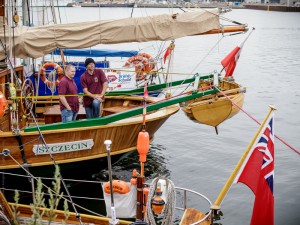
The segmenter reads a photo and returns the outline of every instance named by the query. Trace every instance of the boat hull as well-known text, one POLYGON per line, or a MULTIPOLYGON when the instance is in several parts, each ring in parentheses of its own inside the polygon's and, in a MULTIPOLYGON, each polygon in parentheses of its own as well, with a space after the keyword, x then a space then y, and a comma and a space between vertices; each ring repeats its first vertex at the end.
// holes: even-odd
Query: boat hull
POLYGON ((218 95, 204 96, 203 98, 199 98, 185 103, 182 109, 189 118, 194 121, 211 126, 215 127, 217 126, 226 120, 232 117, 237 114, 242 106, 243 106, 245 94, 240 85, 234 82, 225 81, 220 82, 220 87, 222 91, 226 96, 221 93, 216 94, 218 95))
MULTIPOLYGON (((105 125, 89 127, 81 127, 69 129, 54 130, 42 131, 43 137, 48 147, 51 151, 53 157, 57 164, 76 162, 98 158, 107 157, 107 151, 103 141, 110 139, 112 141, 111 150, 111 155, 120 154, 137 149, 136 148, 138 134, 141 130, 142 126, 142 116, 136 116, 105 125)), ((2 149, 9 149, 9 156, 0 155, 1 164, 0 169, 9 169, 18 168, 22 165, 29 166, 44 166, 53 164, 50 154, 47 151, 38 132, 25 132, 21 131, 19 137, 11 132, 4 132, 0 133, 0 145, 2 149), (23 157, 20 149, 20 142, 23 146, 23 157), (17 164, 14 160, 18 162, 17 164)), ((153 139, 155 133, 170 116, 178 111, 179 107, 175 105, 174 106, 166 107, 146 116, 146 129, 151 139, 153 139)))

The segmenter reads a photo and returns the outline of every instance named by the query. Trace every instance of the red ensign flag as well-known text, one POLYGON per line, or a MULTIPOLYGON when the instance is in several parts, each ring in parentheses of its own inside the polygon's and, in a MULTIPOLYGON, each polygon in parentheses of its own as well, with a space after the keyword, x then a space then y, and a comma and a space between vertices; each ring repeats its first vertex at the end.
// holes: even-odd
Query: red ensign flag
POLYGON ((252 190, 255 195, 255 199, 251 221, 250 225, 274 225, 274 198, 273 194, 274 174, 274 138, 273 125, 274 117, 271 115, 268 121, 256 141, 248 155, 248 159, 246 159, 240 173, 236 178, 236 182, 241 182, 245 184, 252 190))
POLYGON ((226 56, 221 62, 222 66, 224 67, 226 72, 225 77, 232 76, 236 66, 236 64, 239 58, 241 51, 242 48, 238 46, 226 56))

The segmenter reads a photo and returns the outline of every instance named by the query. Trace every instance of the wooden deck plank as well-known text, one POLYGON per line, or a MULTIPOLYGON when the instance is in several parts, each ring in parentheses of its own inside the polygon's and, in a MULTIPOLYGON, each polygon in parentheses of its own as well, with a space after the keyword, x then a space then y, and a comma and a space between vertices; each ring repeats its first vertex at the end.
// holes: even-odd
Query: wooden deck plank
MULTIPOLYGON (((193 208, 187 208, 185 211, 180 223, 180 225, 189 225, 198 221, 205 217, 205 214, 193 208)), ((210 221, 204 220, 206 221, 204 221, 198 224, 205 225, 210 225, 210 221)))

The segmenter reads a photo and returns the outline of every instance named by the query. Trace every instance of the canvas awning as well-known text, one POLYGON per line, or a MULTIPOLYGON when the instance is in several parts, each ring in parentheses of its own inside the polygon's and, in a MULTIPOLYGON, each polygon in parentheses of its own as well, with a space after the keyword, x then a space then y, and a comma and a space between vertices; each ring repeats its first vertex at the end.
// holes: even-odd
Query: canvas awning
MULTIPOLYGON (((14 30, 14 45, 12 51, 17 58, 36 58, 41 57, 53 51, 57 48, 70 49, 79 49, 86 48, 100 44, 110 44, 136 42, 143 42, 159 40, 166 41, 197 34, 220 28, 218 10, 210 10, 179 13, 177 14, 166 14, 143 17, 109 20, 77 23, 40 26, 35 27, 17 26, 14 30)), ((0 37, 3 42, 4 39, 4 32, 2 28, 0 33, 0 37)), ((1 47, 0 52, 0 58, 4 58, 4 51, 1 47)), ((5 34, 8 41, 8 32, 6 29, 5 34)), ((9 49, 7 40, 7 49, 9 49)))

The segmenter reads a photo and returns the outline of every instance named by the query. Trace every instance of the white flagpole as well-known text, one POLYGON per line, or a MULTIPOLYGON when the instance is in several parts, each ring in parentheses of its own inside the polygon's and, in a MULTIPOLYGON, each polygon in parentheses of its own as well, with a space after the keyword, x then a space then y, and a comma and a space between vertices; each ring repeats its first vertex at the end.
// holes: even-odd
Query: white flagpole
POLYGON ((241 48, 241 50, 244 44, 250 36, 255 29, 254 26, 248 35, 245 39, 239 46, 241 48))

